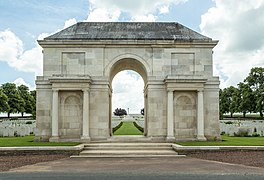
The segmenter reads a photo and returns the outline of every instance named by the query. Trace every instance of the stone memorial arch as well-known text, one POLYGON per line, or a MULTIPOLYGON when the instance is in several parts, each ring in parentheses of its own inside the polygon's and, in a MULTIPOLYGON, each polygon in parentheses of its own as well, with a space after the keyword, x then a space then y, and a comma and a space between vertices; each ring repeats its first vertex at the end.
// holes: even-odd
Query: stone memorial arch
POLYGON ((219 78, 213 76, 212 50, 217 42, 190 29, 178 23, 165 23, 161 22, 147 23, 113 22, 98 23, 94 22, 80 22, 37 42, 43 47, 43 76, 38 76, 36 81, 37 89, 37 125, 36 140, 43 141, 81 141, 86 142, 96 140, 111 140, 112 136, 111 118, 113 111, 111 107, 112 95, 112 80, 117 73, 123 70, 133 70, 140 74, 144 81, 144 94, 145 122, 144 137, 146 141, 204 140, 220 138, 219 119, 219 78))

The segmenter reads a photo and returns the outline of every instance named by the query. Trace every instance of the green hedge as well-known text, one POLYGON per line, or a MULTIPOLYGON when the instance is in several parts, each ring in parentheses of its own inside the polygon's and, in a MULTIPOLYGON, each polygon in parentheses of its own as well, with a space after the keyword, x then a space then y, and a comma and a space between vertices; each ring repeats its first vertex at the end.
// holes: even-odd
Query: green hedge
POLYGON ((144 128, 143 128, 140 126, 134 121, 133 123, 136 128, 143 133, 144 132, 144 128))
POLYGON ((119 124, 120 125, 115 126, 117 127, 111 128, 113 129, 113 133, 119 129, 123 124, 122 120, 119 124))

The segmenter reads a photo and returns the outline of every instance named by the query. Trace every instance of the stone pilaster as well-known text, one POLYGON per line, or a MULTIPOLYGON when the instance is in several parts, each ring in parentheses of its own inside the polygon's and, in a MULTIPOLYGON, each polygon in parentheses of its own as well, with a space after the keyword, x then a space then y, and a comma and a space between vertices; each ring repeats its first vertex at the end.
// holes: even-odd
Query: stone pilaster
POLYGON ((52 93, 53 93, 52 98, 52 137, 48 140, 52 142, 57 142, 59 140, 58 133, 58 97, 59 99, 58 94, 59 91, 57 90, 53 90, 52 93))
POLYGON ((168 92, 167 90, 167 135, 166 140, 169 141, 173 141, 175 140, 174 133, 174 126, 173 113, 174 115, 173 108, 173 91, 169 90, 168 92))
POLYGON ((198 90, 197 95, 198 95, 197 114, 197 140, 203 141, 207 140, 206 139, 204 135, 204 109, 203 94, 203 90, 198 90))
POLYGON ((89 91, 87 90, 83 90, 83 122, 82 135, 81 140, 85 142, 90 141, 89 124, 90 120, 89 122, 89 91))

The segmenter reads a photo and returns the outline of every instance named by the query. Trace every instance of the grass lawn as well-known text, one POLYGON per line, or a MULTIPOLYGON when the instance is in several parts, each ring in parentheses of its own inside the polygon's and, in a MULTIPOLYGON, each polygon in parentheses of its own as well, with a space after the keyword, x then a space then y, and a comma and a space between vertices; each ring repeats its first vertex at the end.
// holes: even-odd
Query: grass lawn
POLYGON ((264 146, 264 137, 230 137, 226 135, 224 135, 220 137, 222 137, 222 141, 208 141, 203 142, 195 141, 177 142, 176 143, 181 145, 188 146, 264 146))
POLYGON ((0 147, 7 147, 28 146, 74 146, 79 144, 81 143, 71 142, 38 142, 34 142, 34 136, 26 136, 24 137, 1 137, 0 140, 0 147))
POLYGON ((113 134, 116 135, 143 135, 143 133, 138 130, 134 125, 133 122, 123 122, 123 125, 113 134))

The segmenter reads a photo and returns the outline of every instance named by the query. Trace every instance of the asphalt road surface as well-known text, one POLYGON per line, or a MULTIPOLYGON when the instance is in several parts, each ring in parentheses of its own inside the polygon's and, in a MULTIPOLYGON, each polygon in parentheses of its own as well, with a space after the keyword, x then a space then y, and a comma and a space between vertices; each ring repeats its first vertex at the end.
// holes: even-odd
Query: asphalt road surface
POLYGON ((149 174, 118 174, 120 175, 113 174, 109 174, 87 173, 61 173, 63 172, 57 173, 45 173, 41 172, 43 173, 8 173, 0 174, 1 175, 0 179, 3 180, 37 180, 48 180, 46 179, 55 180, 87 180, 85 179, 94 180, 163 180, 161 179, 170 180, 180 179, 189 180, 263 180, 263 176, 255 175, 241 175, 233 174, 229 175, 225 174, 224 175, 214 174, 168 174, 164 173, 163 175, 149 174))
POLYGON ((210 161, 187 157, 180 157, 178 158, 76 158, 72 159, 68 158, 49 162, 45 162, 13 169, 11 171, 0 173, 0 180, 5 179, 11 180, 15 179, 39 180, 46 179, 54 180, 83 179, 110 180, 114 179, 117 180, 121 179, 130 180, 135 179, 139 180, 160 179, 185 179, 200 180, 212 179, 217 180, 224 179, 237 180, 244 179, 249 180, 264 179, 264 168, 250 167, 248 166, 210 161))

